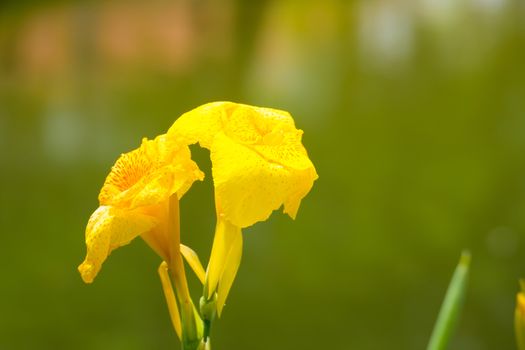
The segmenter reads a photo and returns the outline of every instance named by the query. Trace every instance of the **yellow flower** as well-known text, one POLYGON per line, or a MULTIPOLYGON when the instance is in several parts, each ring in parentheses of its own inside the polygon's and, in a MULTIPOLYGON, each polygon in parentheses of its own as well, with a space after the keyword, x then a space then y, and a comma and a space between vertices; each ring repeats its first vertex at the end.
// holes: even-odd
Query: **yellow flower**
POLYGON ((144 139, 139 148, 121 156, 112 168, 99 194, 100 207, 90 217, 86 230, 87 255, 79 270, 83 279, 87 283, 92 282, 108 255, 115 249, 126 244, 139 235, 167 262, 171 259, 167 225, 169 197, 175 194, 179 200, 195 180, 202 180, 203 174, 191 159, 188 147, 174 139, 162 135, 152 140, 144 139))
POLYGON ((301 142, 302 131, 297 129, 290 114, 284 111, 225 102, 206 104, 185 114, 175 122, 166 135, 159 136, 153 140, 144 139, 139 148, 121 156, 111 170, 99 194, 100 207, 91 215, 86 228, 87 255, 79 268, 83 281, 90 284, 99 272, 104 261, 114 249, 127 244, 140 235, 163 260, 158 270, 173 326, 182 343, 183 350, 210 349, 209 335, 211 324, 216 312, 220 315, 240 263, 242 252, 242 229, 267 219, 273 211, 283 206, 285 213, 295 218, 302 199, 310 190, 318 175, 301 142), (195 252, 180 243, 179 201, 195 180, 202 180, 204 175, 192 160, 188 145, 198 142, 210 151, 214 184, 217 221, 213 245, 208 267, 204 270, 195 252), (182 255, 204 285, 204 294, 200 301, 200 315, 192 302, 186 279, 182 255))
POLYGON ((217 310, 220 314, 239 265, 242 251, 242 240, 241 229, 267 219, 274 210, 284 206, 284 212, 295 218, 302 199, 310 190, 318 175, 301 142, 302 130, 296 129, 293 119, 288 112, 228 102, 216 102, 204 105, 182 115, 172 126, 168 132, 168 137, 184 140, 187 145, 197 143, 210 150, 217 216, 217 227, 206 277, 205 297, 210 300, 217 291, 217 310))
POLYGON ((525 280, 520 280, 521 290, 516 297, 515 320, 515 332, 518 348, 520 350, 525 350, 525 280))

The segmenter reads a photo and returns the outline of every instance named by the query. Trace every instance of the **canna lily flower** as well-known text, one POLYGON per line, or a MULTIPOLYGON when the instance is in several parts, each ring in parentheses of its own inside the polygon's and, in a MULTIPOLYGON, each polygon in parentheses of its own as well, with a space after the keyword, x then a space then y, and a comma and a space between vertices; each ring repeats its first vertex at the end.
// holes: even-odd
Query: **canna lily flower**
POLYGON ((152 140, 144 139, 139 148, 121 156, 112 168, 99 194, 100 207, 90 217, 86 230, 87 255, 84 261, 78 268, 85 283, 91 283, 99 271, 104 261, 114 249, 127 244, 137 236, 141 236, 156 253, 165 261, 170 261, 169 234, 167 230, 168 208, 169 198, 174 194, 179 200, 190 187, 194 181, 203 179, 203 174, 191 159, 189 150, 186 145, 178 144, 172 139, 162 135, 152 140))
MULTIPOLYGON (((86 241, 87 251, 86 258, 78 268, 84 282, 91 283, 101 268, 102 264, 114 249, 127 244, 139 235, 164 261, 159 268, 160 277, 175 330, 184 343, 200 342, 202 330, 200 318, 194 311, 189 294, 180 252, 184 255, 198 275, 204 281, 204 272, 195 254, 190 248, 180 245, 179 228, 179 200, 191 186, 194 181, 203 179, 203 174, 191 159, 188 147, 175 139, 161 135, 152 140, 143 139, 139 148, 120 156, 107 177, 99 195, 100 206, 90 217, 86 230, 86 241), (171 270, 176 289, 174 294, 167 270, 171 270), (180 316, 175 293, 182 311, 180 316)), ((188 349, 196 347, 187 345, 188 349)))
POLYGON ((220 315, 240 263, 242 251, 242 237, 241 230, 269 217, 273 211, 284 205, 284 212, 294 219, 302 199, 310 190, 318 175, 301 142, 302 130, 296 129, 291 115, 284 111, 227 102, 216 102, 204 105, 182 115, 168 131, 168 137, 181 140, 188 145, 199 142, 200 146, 210 150, 214 185, 217 221, 212 251, 206 274, 204 293, 204 304, 211 302, 216 303, 216 310, 220 315))
POLYGON ((519 350, 525 350, 525 280, 520 280, 521 291, 517 294, 516 298, 515 319, 515 332, 517 344, 519 350))
POLYGON ((301 142, 302 131, 297 129, 290 114, 284 111, 227 102, 217 102, 204 105, 184 114, 173 124, 168 133, 151 140, 144 139, 139 148, 121 156, 112 168, 99 194, 100 207, 91 215, 86 228, 87 255, 78 269, 85 283, 91 283, 112 251, 139 236, 163 259, 158 271, 174 329, 181 340, 183 350, 210 349, 209 335, 211 324, 216 314, 220 315, 240 264, 242 252, 242 229, 267 219, 273 211, 281 207, 290 217, 295 218, 302 199, 310 190, 318 175, 301 142), (202 180, 204 175, 192 160, 188 146, 195 143, 210 150, 217 220, 211 255, 205 272, 195 251, 180 243, 179 220, 179 201, 195 180, 202 180), (195 308, 189 293, 182 256, 205 286, 199 310, 195 308))

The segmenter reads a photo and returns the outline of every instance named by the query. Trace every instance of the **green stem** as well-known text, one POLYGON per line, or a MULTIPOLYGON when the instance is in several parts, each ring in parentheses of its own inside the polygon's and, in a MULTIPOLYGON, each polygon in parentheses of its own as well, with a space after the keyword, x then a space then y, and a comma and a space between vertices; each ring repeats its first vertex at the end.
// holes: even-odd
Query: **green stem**
POLYGON ((181 341, 183 350, 197 350, 202 339, 201 329, 202 322, 195 311, 190 295, 182 259, 180 252, 180 231, 179 204, 177 195, 173 194, 169 200, 169 209, 168 230, 170 245, 170 261, 169 265, 173 279, 176 295, 180 306, 182 329, 181 341))
MULTIPOLYGON (((203 335, 203 339, 207 342, 209 342, 210 333, 211 331, 211 327, 216 315, 216 306, 217 294, 213 292, 213 296, 208 301, 205 296, 201 297, 200 302, 200 313, 202 317, 204 325, 203 335)), ((203 293, 206 294, 206 292, 203 293)))

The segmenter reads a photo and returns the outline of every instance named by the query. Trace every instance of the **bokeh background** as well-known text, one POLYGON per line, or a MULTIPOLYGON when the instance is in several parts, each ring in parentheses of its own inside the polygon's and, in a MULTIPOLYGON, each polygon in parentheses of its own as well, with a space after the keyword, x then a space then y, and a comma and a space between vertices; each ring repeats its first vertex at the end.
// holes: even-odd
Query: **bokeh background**
MULTIPOLYGON (((214 349, 424 349, 460 251, 466 247, 473 253, 471 280, 464 311, 451 349, 514 349, 513 312, 519 277, 525 276, 525 4, 519 0, 208 1, 95 1, 87 2, 2 0, 0 10, 0 349, 178 349, 177 339, 172 330, 156 271, 160 259, 139 239, 112 254, 94 284, 84 286, 75 268, 84 258, 84 227, 97 202, 98 191, 117 156, 138 146, 141 139, 163 133, 180 114, 208 101, 228 100, 289 110, 304 133, 304 142, 320 176, 294 222, 280 213, 246 230, 243 261, 222 318, 213 329, 214 349)), ((183 239, 207 261, 215 225, 211 177, 195 186, 182 201, 183 239)), ((197 161, 210 174, 206 151, 194 148, 197 161)), ((199 288, 194 278, 190 282, 197 298, 199 288)))

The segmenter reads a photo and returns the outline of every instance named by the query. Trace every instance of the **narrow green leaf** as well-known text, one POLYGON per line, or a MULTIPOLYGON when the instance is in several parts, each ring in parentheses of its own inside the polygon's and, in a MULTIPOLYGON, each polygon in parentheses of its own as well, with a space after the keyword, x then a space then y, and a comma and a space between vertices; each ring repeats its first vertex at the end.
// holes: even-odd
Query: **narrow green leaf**
POLYGON ((467 287, 470 261, 471 257, 469 251, 464 251, 461 256, 459 263, 455 270, 444 299, 428 345, 426 350, 442 350, 447 349, 453 332, 455 328, 462 308, 463 302, 467 287))

